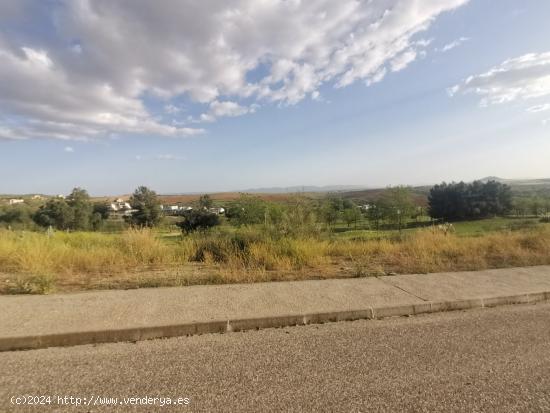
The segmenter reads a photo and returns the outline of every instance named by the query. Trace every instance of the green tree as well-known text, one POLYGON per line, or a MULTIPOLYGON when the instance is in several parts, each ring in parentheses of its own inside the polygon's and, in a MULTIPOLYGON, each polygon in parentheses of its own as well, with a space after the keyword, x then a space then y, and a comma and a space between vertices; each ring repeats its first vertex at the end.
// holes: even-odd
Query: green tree
POLYGON ((201 195, 198 202, 200 208, 209 210, 208 209, 212 208, 213 204, 213 200, 211 198, 208 194, 203 194, 205 195, 201 195))
POLYGON ((93 205, 93 213, 95 214, 99 214, 102 220, 106 220, 110 217, 111 209, 109 203, 105 202, 95 202, 93 205))
POLYGON ((314 204, 311 200, 301 196, 293 196, 287 203, 283 209, 281 217, 281 221, 278 226, 281 235, 286 235, 305 236, 317 234, 319 230, 317 223, 314 204))
POLYGON ((67 204, 73 211, 73 221, 70 225, 70 228, 76 230, 90 230, 93 211, 93 207, 89 195, 86 190, 77 187, 73 189, 71 193, 66 199, 67 204))
POLYGON ((343 214, 343 218, 349 228, 353 222, 354 225, 356 229, 357 227, 357 223, 361 218, 362 216, 360 210, 355 205, 354 207, 346 209, 344 209, 343 214))
POLYGON ((373 223, 377 231, 378 229, 379 231, 380 222, 384 217, 383 208, 376 202, 369 204, 368 207, 366 214, 367 214, 367 218, 372 225, 373 223))
POLYGON ((342 207, 342 201, 338 199, 332 198, 327 200, 323 203, 321 207, 320 214, 325 224, 330 228, 338 221, 342 207))
POLYGON ((268 203, 260 199, 260 198, 248 195, 242 194, 237 202, 228 208, 226 215, 232 224, 239 226, 246 225, 252 225, 266 223, 268 218, 268 203))
POLYGON ((34 224, 32 217, 34 211, 30 206, 23 204, 14 205, 6 206, 0 208, 0 224, 9 227, 14 228, 27 229, 31 228, 34 224))
POLYGON ((191 210, 185 212, 183 216, 183 221, 177 223, 184 233, 188 233, 199 230, 204 231, 220 224, 219 216, 206 210, 191 210))
POLYGON ((397 226, 400 231, 403 225, 413 214, 416 208, 412 196, 411 190, 406 187, 399 186, 397 187, 391 187, 386 189, 381 196, 378 203, 382 210, 385 218, 397 226))
POLYGON ((61 230, 71 229, 74 221, 74 209, 70 207, 64 199, 50 199, 43 205, 36 212, 33 216, 33 220, 39 225, 45 227, 51 226, 61 230))
MULTIPOLYGON (((480 181, 475 181, 469 184, 463 182, 450 184, 444 183, 434 186, 430 191, 428 200, 429 204, 429 213, 432 218, 442 218, 450 221, 455 220, 482 218, 499 215, 503 214, 513 209, 511 190, 510 186, 494 181, 489 181, 484 183, 480 181)), ((520 204, 516 203, 516 210, 524 210, 522 205, 520 209, 520 204)))
POLYGON ((542 201, 544 213, 545 215, 549 215, 550 211, 550 198, 549 196, 545 196, 542 201))
POLYGON ((155 191, 151 190, 144 186, 139 186, 134 192, 130 198, 129 202, 131 206, 135 211, 126 219, 133 225, 144 227, 152 227, 158 225, 162 219, 162 215, 161 211, 160 202, 155 191))
POLYGON ((543 207, 541 200, 537 197, 536 196, 531 199, 531 211, 532 215, 537 216, 538 216, 541 211, 543 207))

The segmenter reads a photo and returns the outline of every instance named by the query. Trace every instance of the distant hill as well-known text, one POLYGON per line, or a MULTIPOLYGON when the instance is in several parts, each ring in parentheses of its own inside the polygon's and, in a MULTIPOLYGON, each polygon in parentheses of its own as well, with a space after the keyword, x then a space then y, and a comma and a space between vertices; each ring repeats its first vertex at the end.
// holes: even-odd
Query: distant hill
MULTIPOLYGON (((530 179, 507 179, 494 176, 489 176, 478 180, 483 182, 494 181, 502 183, 510 186, 514 195, 519 196, 550 196, 550 178, 530 179)), ((369 189, 345 191, 338 195, 344 198, 352 200, 357 203, 369 202, 377 199, 383 191, 383 188, 369 189)), ((424 185, 411 187, 412 191, 418 205, 427 204, 427 197, 433 185, 424 185)))
POLYGON ((493 176, 483 178, 479 180, 483 182, 494 181, 506 184, 513 186, 526 186, 524 185, 533 186, 546 185, 550 185, 550 178, 526 179, 509 179, 493 176))
POLYGON ((355 190, 365 189, 369 187, 357 185, 333 185, 331 186, 301 186, 281 187, 261 188, 257 188, 249 189, 239 192, 250 193, 268 193, 272 194, 283 193, 290 193, 297 194, 295 193, 329 192, 337 192, 355 190))
MULTIPOLYGON (((290 199, 297 194, 317 199, 329 194, 333 194, 343 198, 352 200, 357 203, 364 203, 376 200, 385 189, 356 185, 332 185, 330 186, 301 186, 254 188, 246 190, 210 193, 211 197, 218 202, 232 201, 238 199, 242 193, 255 194, 266 201, 284 201, 290 199)), ((515 196, 550 196, 550 178, 526 179, 508 179, 495 176, 488 176, 478 180, 483 182, 494 181, 510 185, 515 196)), ((200 195, 207 192, 196 192, 194 193, 184 193, 158 194, 163 202, 182 202, 187 203, 197 201, 200 195)), ((411 187, 414 196, 419 204, 426 203, 428 195, 432 185, 424 185, 411 187)), ((100 196, 92 198, 95 200, 112 200, 119 197, 127 200, 130 195, 100 196)), ((32 194, 20 195, 0 194, 0 199, 13 198, 30 198, 32 194)), ((41 195, 48 198, 48 195, 41 195)))

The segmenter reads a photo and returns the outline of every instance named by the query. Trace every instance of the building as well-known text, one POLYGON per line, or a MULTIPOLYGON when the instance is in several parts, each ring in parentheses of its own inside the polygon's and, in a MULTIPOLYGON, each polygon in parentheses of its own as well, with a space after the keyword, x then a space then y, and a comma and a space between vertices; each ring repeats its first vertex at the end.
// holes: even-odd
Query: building
POLYGON ((193 208, 189 206, 185 206, 178 203, 179 204, 165 205, 161 205, 161 209, 165 215, 179 215, 185 212, 193 209, 193 208))
POLYGON ((110 204, 110 210, 114 212, 123 212, 132 210, 132 208, 130 204, 122 199, 118 198, 110 204))
POLYGON ((12 205, 24 203, 24 199, 9 199, 9 205, 12 205))

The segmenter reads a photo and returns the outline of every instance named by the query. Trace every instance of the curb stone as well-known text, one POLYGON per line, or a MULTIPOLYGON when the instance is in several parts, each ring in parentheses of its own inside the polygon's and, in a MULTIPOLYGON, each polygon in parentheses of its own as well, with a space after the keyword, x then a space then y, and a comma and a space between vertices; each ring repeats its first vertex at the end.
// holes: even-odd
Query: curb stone
POLYGON ((80 331, 30 336, 0 337, 0 351, 25 350, 91 344, 122 342, 134 342, 154 339, 196 335, 211 333, 220 333, 283 327, 365 319, 369 320, 403 316, 501 306, 505 305, 534 303, 550 300, 550 291, 508 296, 453 300, 449 301, 430 301, 418 304, 377 307, 367 307, 363 309, 339 311, 298 315, 289 315, 229 320, 218 320, 159 326, 150 326, 92 331, 80 331))

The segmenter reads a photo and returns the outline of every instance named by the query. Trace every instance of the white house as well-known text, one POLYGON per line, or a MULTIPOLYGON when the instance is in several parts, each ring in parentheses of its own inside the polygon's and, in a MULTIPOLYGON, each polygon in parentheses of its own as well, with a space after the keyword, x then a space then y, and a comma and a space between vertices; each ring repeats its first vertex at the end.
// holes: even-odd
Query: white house
POLYGON ((132 209, 131 205, 127 202, 119 198, 110 204, 110 207, 111 211, 117 212, 121 211, 128 211, 132 209))
POLYGON ((167 215, 177 215, 183 212, 188 211, 192 209, 192 207, 180 205, 181 204, 173 204, 171 205, 161 205, 161 210, 167 215))
POLYGON ((9 205, 12 205, 24 203, 24 200, 22 199, 9 199, 9 205))

